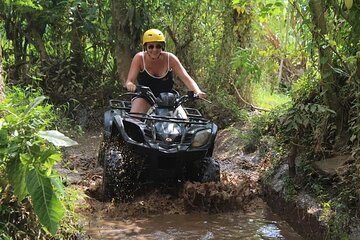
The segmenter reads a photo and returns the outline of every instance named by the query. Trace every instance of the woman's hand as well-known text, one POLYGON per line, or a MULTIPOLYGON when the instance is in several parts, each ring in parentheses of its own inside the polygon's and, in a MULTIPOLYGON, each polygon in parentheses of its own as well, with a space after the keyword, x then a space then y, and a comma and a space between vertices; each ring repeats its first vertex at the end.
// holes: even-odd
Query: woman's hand
POLYGON ((127 90, 131 92, 135 92, 136 90, 136 85, 130 81, 127 81, 125 87, 126 85, 127 90))
POLYGON ((199 97, 200 98, 206 98, 207 97, 207 93, 206 93, 202 91, 196 93, 199 97))

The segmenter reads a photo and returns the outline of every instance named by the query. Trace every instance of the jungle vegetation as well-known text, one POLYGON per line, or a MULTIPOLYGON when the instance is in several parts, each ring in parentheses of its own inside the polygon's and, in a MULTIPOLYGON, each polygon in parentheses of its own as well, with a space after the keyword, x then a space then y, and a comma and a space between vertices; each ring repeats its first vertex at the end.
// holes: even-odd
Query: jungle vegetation
MULTIPOLYGON (((348 173, 338 183, 341 187, 331 193, 320 193, 330 210, 337 213, 326 220, 341 221, 334 215, 344 213, 346 220, 334 226, 335 230, 347 229, 358 213, 359 204, 360 79, 360 0, 226 0, 222 1, 128 0, 1 0, 0 5, 0 175, 0 238, 15 239, 33 238, 46 239, 51 235, 55 238, 68 238, 76 235, 78 229, 72 224, 74 216, 59 175, 54 169, 54 164, 62 159, 58 146, 76 144, 64 135, 71 135, 62 116, 75 117, 83 109, 90 110, 106 106, 108 99, 121 93, 133 54, 142 50, 141 41, 142 33, 149 28, 160 28, 167 36, 166 49, 176 54, 190 74, 209 93, 209 98, 214 104, 210 106, 202 106, 210 117, 223 128, 237 122, 249 121, 249 112, 261 112, 260 117, 254 119, 253 141, 260 145, 265 135, 275 138, 289 163, 289 176, 294 177, 303 173, 310 178, 309 167, 297 168, 295 162, 298 155, 305 150, 307 154, 305 164, 337 154, 348 154, 352 156, 348 173)), ((177 88, 183 89, 178 81, 177 88)))

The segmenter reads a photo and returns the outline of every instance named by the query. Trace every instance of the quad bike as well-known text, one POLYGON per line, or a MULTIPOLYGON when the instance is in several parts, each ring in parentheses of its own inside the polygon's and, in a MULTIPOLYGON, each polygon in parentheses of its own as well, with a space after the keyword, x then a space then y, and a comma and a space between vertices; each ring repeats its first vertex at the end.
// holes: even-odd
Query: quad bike
POLYGON ((176 91, 162 93, 156 98, 148 87, 138 85, 135 93, 125 93, 116 100, 110 100, 110 109, 104 113, 104 139, 99 152, 99 161, 103 168, 103 192, 104 200, 118 199, 123 200, 130 198, 139 184, 151 181, 164 183, 190 181, 207 182, 220 180, 220 170, 219 163, 212 159, 215 138, 218 130, 217 125, 204 118, 197 109, 183 106, 187 102, 201 99, 191 91, 182 96, 176 91), (138 113, 130 112, 131 102, 132 97, 143 97, 153 105, 147 113, 138 113))

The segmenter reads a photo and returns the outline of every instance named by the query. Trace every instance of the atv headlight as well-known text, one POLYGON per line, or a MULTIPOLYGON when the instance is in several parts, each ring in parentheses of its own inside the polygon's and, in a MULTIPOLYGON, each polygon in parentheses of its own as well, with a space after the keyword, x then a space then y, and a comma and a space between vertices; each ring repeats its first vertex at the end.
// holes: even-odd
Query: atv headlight
POLYGON ((180 124, 174 123, 160 122, 155 124, 156 130, 160 135, 177 135, 181 134, 181 127, 178 125, 180 124))
POLYGON ((191 146, 197 148, 195 147, 200 147, 204 145, 208 142, 209 138, 211 135, 211 129, 205 129, 207 130, 202 130, 197 132, 195 135, 191 144, 191 146))

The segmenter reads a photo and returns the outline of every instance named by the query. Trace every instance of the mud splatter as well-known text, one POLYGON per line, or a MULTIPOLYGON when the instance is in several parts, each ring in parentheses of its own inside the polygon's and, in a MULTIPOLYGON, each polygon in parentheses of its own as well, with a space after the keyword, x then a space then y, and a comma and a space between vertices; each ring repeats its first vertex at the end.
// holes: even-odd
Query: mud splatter
POLYGON ((187 182, 178 186, 169 187, 163 186, 157 186, 144 189, 130 202, 119 203, 102 201, 102 169, 97 163, 97 154, 101 140, 101 135, 97 132, 88 132, 80 139, 78 139, 79 145, 64 151, 64 161, 57 169, 65 175, 69 185, 74 185, 83 190, 87 195, 85 207, 78 210, 82 215, 89 216, 95 213, 99 217, 103 216, 107 218, 121 219, 132 218, 163 214, 184 214, 196 211, 213 212, 222 212, 250 208, 260 194, 260 188, 258 184, 259 175, 257 171, 258 165, 252 156, 244 156, 241 147, 241 143, 231 131, 221 131, 218 133, 217 144, 214 151, 214 158, 218 160, 221 166, 221 182, 217 183, 195 183, 187 182))

